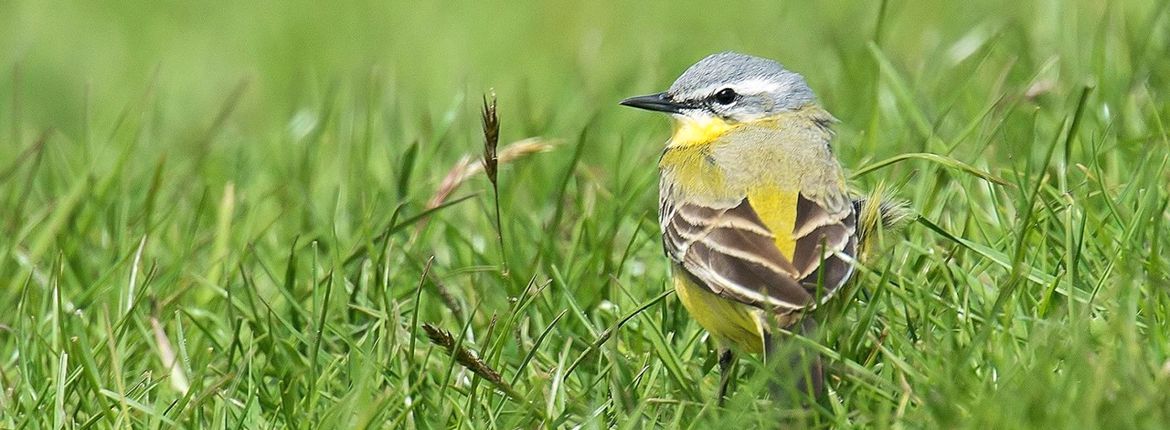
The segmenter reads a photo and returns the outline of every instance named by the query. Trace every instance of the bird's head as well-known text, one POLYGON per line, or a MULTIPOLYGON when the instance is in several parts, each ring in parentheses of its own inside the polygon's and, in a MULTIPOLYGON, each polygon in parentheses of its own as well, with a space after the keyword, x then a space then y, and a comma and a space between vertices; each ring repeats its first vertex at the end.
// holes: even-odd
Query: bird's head
POLYGON ((724 52, 707 56, 686 70, 665 92, 629 98, 621 101, 622 105, 672 114, 678 126, 674 140, 678 141, 680 132, 688 134, 686 141, 708 141, 737 126, 772 119, 784 113, 799 110, 815 102, 815 96, 801 75, 785 69, 776 61, 732 52, 724 52))

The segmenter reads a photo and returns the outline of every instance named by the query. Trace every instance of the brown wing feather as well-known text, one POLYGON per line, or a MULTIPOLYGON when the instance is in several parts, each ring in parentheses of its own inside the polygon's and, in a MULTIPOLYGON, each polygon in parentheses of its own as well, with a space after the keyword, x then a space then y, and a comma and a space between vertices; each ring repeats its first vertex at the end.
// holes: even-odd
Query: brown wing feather
POLYGON ((724 297, 762 308, 801 309, 810 302, 811 297, 796 279, 797 271, 775 246, 773 236, 744 199, 737 206, 719 209, 693 204, 685 204, 669 208, 670 212, 664 214, 664 242, 667 253, 705 288, 724 297))
POLYGON ((857 215, 852 205, 846 205, 841 210, 829 211, 822 205, 802 195, 798 198, 796 220, 794 228, 794 238, 796 243, 793 254, 793 263, 799 272, 801 283, 815 293, 819 291, 823 301, 827 298, 852 275, 853 265, 841 257, 841 253, 851 258, 856 255, 857 233, 857 215))
POLYGON ((814 202, 801 196, 798 200, 794 237, 797 243, 791 260, 776 248, 774 237, 761 220, 746 198, 733 207, 716 208, 694 204, 675 205, 665 200, 660 207, 664 245, 667 254, 703 287, 721 296, 760 308, 798 310, 813 304, 813 297, 819 294, 824 298, 849 278, 853 267, 835 253, 841 252, 852 256, 856 248, 855 229, 856 218, 851 206, 840 212, 830 212, 814 202))

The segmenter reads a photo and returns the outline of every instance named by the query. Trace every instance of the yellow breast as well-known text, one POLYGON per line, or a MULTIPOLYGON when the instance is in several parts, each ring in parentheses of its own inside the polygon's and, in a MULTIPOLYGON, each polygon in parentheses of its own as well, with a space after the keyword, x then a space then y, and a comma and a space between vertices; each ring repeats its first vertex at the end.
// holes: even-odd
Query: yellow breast
POLYGON ((739 126, 725 121, 717 117, 694 118, 680 115, 675 117, 675 130, 665 149, 660 162, 661 167, 670 180, 683 192, 694 197, 717 198, 725 197, 728 192, 723 167, 714 164, 710 157, 720 137, 739 126))

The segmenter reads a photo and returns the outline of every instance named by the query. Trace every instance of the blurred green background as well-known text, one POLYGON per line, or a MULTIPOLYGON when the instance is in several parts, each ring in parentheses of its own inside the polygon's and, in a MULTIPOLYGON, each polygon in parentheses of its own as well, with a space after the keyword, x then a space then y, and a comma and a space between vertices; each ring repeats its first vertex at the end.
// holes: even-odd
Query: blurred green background
MULTIPOLYGON (((1108 49, 1161 20, 1151 4, 1081 2, 1071 6, 1059 1, 952 4, 946 2, 867 4, 848 2, 740 2, 724 5, 661 1, 635 2, 347 2, 332 5, 292 2, 114 2, 46 5, 35 2, 5 2, 0 35, 8 77, 19 76, 21 93, 5 84, 5 125, 13 128, 12 96, 20 97, 25 129, 54 127, 78 138, 86 127, 86 107, 127 104, 154 90, 162 128, 204 127, 234 87, 244 81, 248 87, 233 125, 249 132, 286 119, 336 85, 381 100, 398 101, 417 111, 442 110, 461 94, 495 88, 514 110, 522 99, 527 109, 556 118, 590 111, 613 112, 613 95, 664 88, 683 67, 712 52, 734 49, 771 57, 806 75, 833 112, 844 119, 863 118, 875 107, 851 91, 873 85, 866 44, 876 40, 895 64, 923 80, 913 82, 922 94, 938 90, 960 91, 970 79, 990 80, 1009 72, 1015 81, 1043 71, 1078 84, 1097 71, 1123 74, 1149 72, 1132 68, 1134 61, 1157 54, 1155 45, 1135 46, 1128 59, 1105 56, 1108 49), (955 67, 981 60, 983 48, 1013 62, 1010 69, 975 70, 955 67), (1097 30, 1113 21, 1125 21, 1119 33, 1097 30), (878 11, 887 8, 879 29, 878 11)), ((89 109, 92 124, 105 124, 118 114, 114 109, 89 109)), ((1150 74, 1151 86, 1163 85, 1163 74, 1150 74)))
POLYGON ((1170 1, 804 2, 580 1, 374 2, 0 2, 0 427, 262 427, 433 428, 774 426, 917 428, 1163 428, 1170 418, 1167 174, 1170 67, 1170 1), (781 410, 765 399, 765 366, 749 359, 729 407, 714 405, 713 345, 666 291, 667 266, 657 241, 655 160, 669 132, 668 120, 617 106, 623 97, 661 91, 693 61, 725 49, 769 57, 804 75, 827 109, 841 120, 834 147, 861 194, 884 182, 924 220, 886 238, 855 288, 824 310, 825 328, 818 338, 831 365, 831 401, 804 414, 781 410), (499 96, 503 145, 534 136, 556 148, 512 163, 499 174, 504 250, 495 242, 494 194, 484 177, 471 177, 437 213, 425 205, 460 158, 482 152, 479 108, 489 91, 499 96), (420 335, 427 321, 451 331, 503 375, 525 400, 510 399, 467 371, 420 335), (888 163, 881 161, 912 153, 937 154, 888 163))

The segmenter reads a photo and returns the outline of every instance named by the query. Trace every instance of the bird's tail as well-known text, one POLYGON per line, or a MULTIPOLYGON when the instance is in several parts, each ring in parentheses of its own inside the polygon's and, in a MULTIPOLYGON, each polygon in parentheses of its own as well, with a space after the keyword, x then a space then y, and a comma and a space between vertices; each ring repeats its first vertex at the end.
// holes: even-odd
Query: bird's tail
POLYGON ((879 229, 895 230, 900 228, 915 216, 905 200, 894 197, 894 191, 889 189, 884 182, 878 184, 867 196, 853 201, 855 211, 858 215, 858 240, 861 255, 865 255, 871 245, 873 236, 879 229))

